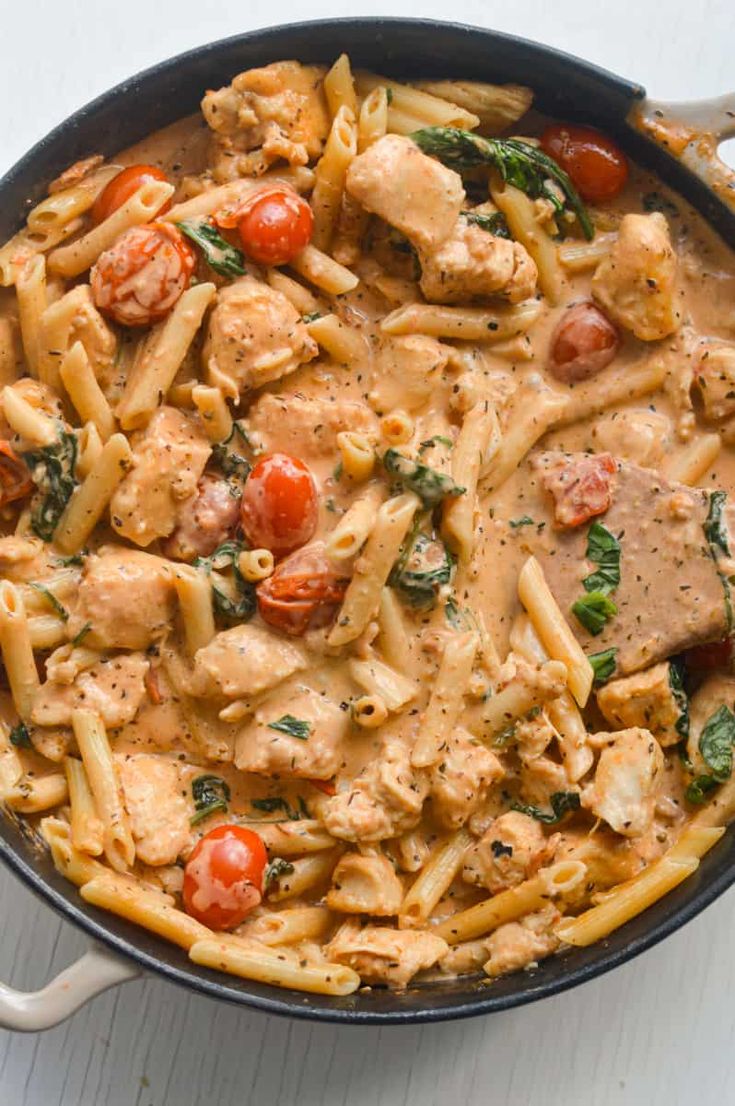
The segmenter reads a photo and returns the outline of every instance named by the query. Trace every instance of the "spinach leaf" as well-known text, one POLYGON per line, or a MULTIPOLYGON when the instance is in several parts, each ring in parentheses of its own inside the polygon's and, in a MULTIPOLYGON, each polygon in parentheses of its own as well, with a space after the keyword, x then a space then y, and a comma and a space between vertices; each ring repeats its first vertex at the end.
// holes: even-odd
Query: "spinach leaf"
POLYGON ((61 619, 64 622, 68 621, 69 615, 67 610, 53 593, 43 584, 36 582, 29 582, 29 586, 44 595, 50 605, 61 619))
POLYGON ((419 609, 428 609, 434 606, 440 588, 450 582, 453 566, 452 557, 443 542, 424 533, 410 534, 399 558, 390 574, 388 582, 410 606, 419 609))
POLYGON ((213 608, 216 613, 227 619, 240 622, 249 620, 255 612, 256 601, 254 585, 246 581, 238 566, 238 557, 245 547, 243 543, 238 541, 225 541, 208 557, 198 557, 193 563, 194 567, 202 568, 211 579, 213 608), (230 568, 235 586, 235 594, 227 593, 212 577, 213 572, 220 573, 230 568))
POLYGON ((418 451, 420 457, 428 450, 434 447, 437 443, 443 445, 448 449, 452 449, 454 444, 449 437, 442 435, 435 435, 430 438, 421 442, 418 451))
POLYGON ((617 647, 612 647, 602 651, 588 656, 588 659, 593 669, 594 675, 594 685, 599 686, 605 683, 615 674, 617 663, 616 659, 617 655, 617 647))
POLYGON ((465 211, 461 213, 466 222, 476 225, 487 232, 497 237, 508 239, 512 237, 505 217, 502 212, 495 212, 491 214, 485 214, 469 211, 465 211))
MULTIPOLYGON (((307 811, 297 811, 291 807, 287 800, 279 796, 250 800, 251 806, 256 810, 266 813, 273 813, 281 811, 286 815, 286 820, 294 821, 309 816, 307 811)), ((300 802, 303 806, 303 800, 299 799, 300 802)))
POLYGON ((568 210, 575 214, 585 237, 590 241, 594 236, 594 227, 578 193, 568 175, 540 149, 518 139, 485 138, 479 135, 453 127, 433 126, 413 132, 410 137, 424 153, 436 157, 445 164, 459 171, 485 165, 496 168, 504 181, 518 188, 532 198, 542 197, 550 201, 558 215, 568 210), (559 199, 558 188, 564 197, 559 199))
POLYGON ((617 606, 606 594, 600 591, 592 591, 573 604, 571 610, 578 620, 590 634, 596 636, 601 633, 607 621, 617 613, 617 606))
POLYGON ((308 739, 312 730, 312 726, 308 721, 297 718, 290 714, 286 714, 277 720, 267 724, 267 728, 284 733, 290 736, 304 741, 308 739))
POLYGON ((669 683, 679 714, 674 727, 677 733, 684 739, 688 738, 690 721, 689 716, 689 704, 683 681, 683 667, 680 662, 672 660, 669 664, 669 683))
POLYGON ((387 472, 396 477, 398 481, 419 497, 427 508, 432 508, 439 504, 445 497, 456 497, 464 494, 466 489, 455 484, 451 476, 437 471, 417 461, 412 460, 399 453, 396 449, 390 448, 383 456, 382 463, 387 472))
POLYGON ((583 581, 584 589, 589 592, 600 592, 606 596, 616 589, 620 582, 620 563, 621 547, 619 542, 601 523, 595 522, 589 528, 586 553, 586 558, 599 566, 597 571, 587 576, 583 581))
POLYGON ((250 473, 252 467, 248 459, 236 452, 227 449, 225 443, 217 443, 212 447, 211 462, 218 467, 224 476, 237 478, 244 483, 250 473))
POLYGON ((18 748, 32 749, 33 747, 28 728, 21 720, 17 725, 12 728, 9 735, 9 739, 12 745, 18 748))
POLYGON ((688 802, 694 805, 700 805, 705 802, 707 796, 718 784, 716 780, 711 776, 705 775, 699 775, 689 784, 685 792, 685 797, 688 802))
POLYGON ((445 617, 447 621, 454 629, 459 630, 465 629, 465 621, 460 611, 454 598, 450 597, 446 602, 444 608, 445 617))
POLYGON ((78 451, 77 437, 61 428, 58 439, 48 446, 27 452, 23 455, 39 494, 39 498, 32 508, 30 525, 39 538, 47 542, 51 542, 60 518, 77 485, 75 474, 78 451))
POLYGON ((264 890, 268 890, 271 884, 279 879, 281 876, 293 873, 294 869, 294 864, 282 858, 277 857, 272 859, 266 867, 264 875, 264 890))
POLYGON ((735 715, 731 709, 723 704, 709 719, 703 729, 699 739, 699 750, 714 780, 719 783, 728 780, 732 774, 733 760, 733 746, 735 742, 735 715))
POLYGON ((709 544, 715 561, 721 553, 726 556, 730 555, 728 532, 723 517, 723 511, 727 498, 727 492, 717 490, 710 493, 708 517, 703 525, 705 537, 709 544))
POLYGON ((512 529, 518 529, 530 525, 534 525, 534 519, 527 515, 523 515, 516 519, 509 520, 509 524, 512 529))
POLYGON ((212 774, 205 774, 192 779, 192 793, 196 812, 190 819, 190 824, 194 826, 218 810, 227 811, 229 801, 231 797, 230 788, 224 779, 212 774))
POLYGON ((73 639, 71 643, 74 648, 80 645, 92 628, 92 623, 87 621, 73 639))
POLYGON ((243 253, 224 239, 212 222, 207 219, 186 220, 175 223, 178 229, 201 249, 208 264, 217 273, 226 277, 237 277, 245 274, 243 253))
POLYGON ((556 824, 567 814, 580 808, 580 795, 576 792, 554 792, 550 797, 551 812, 547 812, 536 806, 515 802, 511 804, 512 809, 528 815, 545 824, 550 825, 556 824))

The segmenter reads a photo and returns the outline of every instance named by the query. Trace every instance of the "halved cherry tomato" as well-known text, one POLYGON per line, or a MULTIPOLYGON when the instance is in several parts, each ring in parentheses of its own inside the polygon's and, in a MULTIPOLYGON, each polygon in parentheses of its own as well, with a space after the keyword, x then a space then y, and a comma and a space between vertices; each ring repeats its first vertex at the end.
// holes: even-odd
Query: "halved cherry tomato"
POLYGON ((299 636, 330 621, 343 599, 349 579, 338 576, 327 557, 323 543, 317 542, 294 553, 279 564, 272 576, 258 584, 256 591, 259 613, 265 622, 290 635, 299 636))
POLYGON ((571 179, 582 199, 594 203, 603 203, 616 197, 624 188, 628 175, 628 160, 615 142, 604 134, 590 127, 564 124, 547 126, 541 138, 541 146, 545 153, 556 161, 571 179))
POLYGON ((0 507, 23 498, 33 491, 34 485, 29 471, 24 461, 15 451, 8 441, 0 439, 0 507))
POLYGON ((101 254, 91 271, 91 285, 94 302, 100 310, 125 326, 148 326, 168 313, 186 289, 195 266, 195 253, 175 226, 161 222, 133 227, 120 236, 109 249, 101 254))
POLYGON ((256 193, 252 201, 246 205, 238 223, 239 233, 243 249, 247 256, 258 263, 268 265, 280 265, 288 263, 309 244, 313 229, 313 215, 310 205, 292 189, 270 189, 262 194, 256 193))
MULTIPOLYGON (((97 197, 92 208, 92 222, 96 225, 102 222, 125 203, 146 181, 167 181, 166 175, 160 168, 150 165, 140 164, 125 168, 108 182, 105 187, 97 197)), ((170 200, 161 210, 159 214, 163 213, 171 207, 170 200)))
POLYGON ((588 300, 570 307, 561 318, 552 336, 550 346, 549 371, 556 379, 568 384, 588 379, 609 365, 615 356, 620 342, 617 330, 599 308, 588 300))
POLYGON ((257 833, 243 826, 229 824, 218 826, 203 837, 194 848, 185 866, 183 886, 183 902, 187 913, 213 930, 230 929, 240 924, 261 901, 264 888, 264 872, 267 862, 267 852, 261 837, 257 833))
POLYGON ((245 536, 252 547, 269 549, 276 557, 284 556, 309 541, 316 529, 318 514, 318 499, 316 486, 310 470, 302 461, 283 453, 275 453, 261 459, 252 470, 246 482, 241 501, 241 523, 245 536))
POLYGON ((733 657, 733 638, 726 638, 721 641, 697 646, 685 651, 685 664, 688 669, 703 671, 730 667, 733 657))

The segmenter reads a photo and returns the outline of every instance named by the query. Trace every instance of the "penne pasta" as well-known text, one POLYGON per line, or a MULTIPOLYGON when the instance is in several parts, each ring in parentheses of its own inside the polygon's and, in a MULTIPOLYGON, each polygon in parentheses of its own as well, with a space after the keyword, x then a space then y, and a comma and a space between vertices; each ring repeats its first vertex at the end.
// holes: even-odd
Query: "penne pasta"
POLYGON ((579 705, 583 707, 589 698, 593 680, 593 670, 562 614, 548 587, 541 568, 535 558, 529 557, 521 571, 518 582, 519 597, 530 618, 536 632, 550 657, 565 664, 567 668, 569 689, 579 705))

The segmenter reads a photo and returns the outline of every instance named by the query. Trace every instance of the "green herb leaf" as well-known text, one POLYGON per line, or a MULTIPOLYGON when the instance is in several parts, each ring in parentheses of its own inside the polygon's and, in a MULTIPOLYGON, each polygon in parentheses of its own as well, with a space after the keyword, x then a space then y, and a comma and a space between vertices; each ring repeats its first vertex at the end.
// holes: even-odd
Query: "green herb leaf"
POLYGON ((193 562, 194 566, 203 569, 210 578, 212 590, 212 599, 214 612, 227 619, 240 622, 249 620, 255 612, 256 602, 254 585, 245 580, 238 566, 239 555, 245 547, 242 542, 234 541, 223 542, 209 557, 199 557, 193 562), (235 590, 234 595, 224 590, 216 577, 212 579, 212 573, 221 573, 231 569, 235 590))
POLYGON ((573 604, 571 609, 573 614, 589 633, 595 636, 601 633, 607 621, 617 613, 617 607, 613 601, 601 591, 595 591, 587 594, 573 604))
POLYGON ((290 714, 286 714, 277 720, 267 724, 267 728, 284 733, 300 740, 307 740, 312 730, 312 726, 308 721, 299 719, 290 714))
POLYGON ((291 807, 287 800, 279 796, 250 800, 251 806, 255 809, 264 813, 273 813, 281 810, 286 816, 286 820, 294 821, 302 819, 302 814, 291 807))
POLYGON ((12 745, 18 748, 22 748, 30 750, 33 749, 30 733, 26 725, 21 720, 10 730, 9 739, 12 745))
POLYGON ((679 715, 674 727, 677 733, 684 739, 688 737, 690 724, 688 699, 683 682, 683 666, 680 662, 673 660, 669 662, 669 683, 674 699, 679 711, 679 715))
POLYGON ((64 622, 68 621, 69 615, 67 610, 53 593, 43 584, 36 582, 30 582, 29 586, 43 595, 54 610, 64 622))
POLYGON ((465 621, 460 611, 454 598, 450 597, 446 602, 444 608, 445 617, 448 623, 456 630, 463 630, 465 627, 465 621))
POLYGON ((728 533, 723 516, 723 512, 727 499, 727 492, 717 490, 710 493, 709 508, 708 516, 703 526, 705 536, 711 548, 713 556, 716 561, 720 554, 730 556, 728 533))
POLYGON ((705 775, 699 775, 689 784, 685 792, 685 797, 688 802, 694 805, 700 805, 706 801, 707 796, 712 790, 718 786, 718 782, 711 776, 705 775))
POLYGON ((512 529, 517 529, 534 524, 534 519, 527 515, 523 515, 516 519, 510 519, 509 524, 512 529))
POLYGON ((47 542, 52 541, 56 526, 77 485, 75 474, 78 450, 77 437, 61 428, 58 439, 51 445, 23 454, 40 497, 31 510, 31 526, 38 537, 47 542))
POLYGON ((294 864, 282 858, 277 857, 272 859, 266 867, 264 875, 264 888, 266 892, 273 882, 277 881, 281 876, 293 873, 294 869, 294 864))
POLYGON ((244 483, 250 473, 252 467, 248 459, 236 452, 228 450, 224 442, 213 445, 210 459, 213 464, 217 466, 225 477, 234 477, 244 483))
POLYGON ((588 659, 593 669, 595 686, 599 686, 605 683, 615 674, 617 663, 617 647, 612 647, 602 651, 588 656, 588 659))
POLYGON ((229 786, 224 779, 212 774, 205 774, 192 779, 192 793, 196 812, 190 819, 190 823, 193 827, 216 811, 227 811, 231 795, 229 786))
POLYGON ((382 462, 387 472, 396 477, 399 482, 419 496, 426 508, 432 508, 439 504, 445 497, 457 497, 463 494, 466 489, 458 486, 450 476, 435 470, 419 462, 407 458, 392 447, 384 454, 382 462))
POLYGON ((410 136, 423 152, 437 158, 445 164, 459 171, 485 165, 496 168, 504 181, 518 188, 532 198, 543 197, 551 202, 556 212, 560 214, 567 209, 575 214, 586 238, 590 241, 594 236, 594 228, 582 201, 568 175, 540 149, 518 139, 487 138, 458 128, 436 126, 414 131, 410 136), (562 203, 550 181, 560 189, 564 198, 562 203))
POLYGON ((699 739, 699 750, 714 780, 719 783, 724 782, 731 777, 733 764, 733 746, 735 742, 735 715, 729 707, 722 705, 709 719, 703 729, 699 739))
POLYGON ((567 814, 580 808, 580 795, 576 792, 554 792, 550 797, 551 812, 547 812, 536 806, 517 802, 511 803, 512 809, 528 815, 545 824, 550 825, 557 823, 567 814))
POLYGON ((502 212, 495 212, 491 214, 485 214, 469 211, 465 211, 461 213, 466 222, 476 225, 487 232, 497 237, 508 239, 512 238, 505 216, 502 212))
POLYGON ((245 274, 243 253, 224 239, 212 222, 207 219, 186 220, 175 223, 179 230, 201 249, 208 264, 216 272, 225 277, 237 277, 245 274))
POLYGON ((442 435, 434 435, 433 437, 421 442, 419 446, 418 452, 420 456, 425 452, 433 447, 438 443, 444 445, 447 449, 452 449, 454 444, 450 438, 442 435))
POLYGON ((324 313, 317 310, 302 316, 303 322, 308 323, 315 321, 320 318, 323 317, 324 313))
POLYGON ((599 566, 598 570, 586 577, 583 581, 584 588, 589 592, 601 592, 606 595, 616 589, 620 582, 620 565, 621 547, 619 541, 600 523, 594 522, 589 529, 586 553, 586 558, 599 566))
POLYGON ((440 588, 450 582, 453 568, 453 558, 440 538, 431 538, 427 534, 411 532, 408 537, 401 553, 389 577, 388 582, 410 606, 419 609, 429 609, 434 606, 440 588))
POLYGON ((56 556, 56 563, 62 567, 77 566, 83 566, 86 556, 90 555, 87 549, 83 549, 79 553, 67 556, 56 556))
POLYGON ((80 631, 76 634, 71 643, 73 647, 80 645, 92 628, 92 622, 88 622, 83 625, 80 631))

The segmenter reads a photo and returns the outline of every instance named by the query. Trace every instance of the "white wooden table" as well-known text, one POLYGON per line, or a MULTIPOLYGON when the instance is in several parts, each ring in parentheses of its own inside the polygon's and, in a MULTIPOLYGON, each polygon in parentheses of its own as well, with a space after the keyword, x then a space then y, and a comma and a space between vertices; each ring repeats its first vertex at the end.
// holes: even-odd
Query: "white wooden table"
MULTIPOLYGON (((734 1102, 735 962, 732 937, 735 891, 731 891, 706 913, 661 946, 613 974, 557 998, 494 1018, 417 1028, 345 1029, 267 1018, 197 997, 154 978, 132 983, 99 998, 63 1026, 41 1035, 24 1037, 0 1032, 0 1106, 288 1106, 337 1106, 430 1106, 455 1102, 467 1106, 577 1106, 677 1106, 734 1102)), ((658 98, 681 99, 730 91, 735 83, 732 55, 735 39, 731 0, 626 0, 596 5, 578 0, 517 0, 503 5, 471 0, 379 3, 369 0, 348 9, 336 0, 283 0, 277 8, 265 0, 178 0, 177 4, 138 0, 3 0, 0 46, 0 172, 73 109, 131 73, 185 48, 258 26, 328 15, 363 14, 422 15, 488 25, 543 40, 641 81, 658 98)), ((0 978, 22 988, 36 987, 84 951, 85 939, 36 900, 12 875, 0 870, 0 978)))

